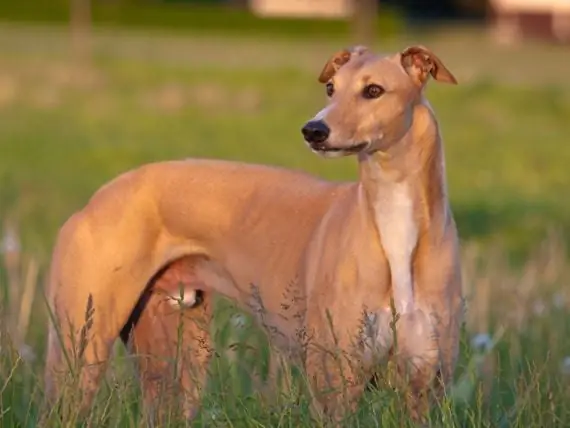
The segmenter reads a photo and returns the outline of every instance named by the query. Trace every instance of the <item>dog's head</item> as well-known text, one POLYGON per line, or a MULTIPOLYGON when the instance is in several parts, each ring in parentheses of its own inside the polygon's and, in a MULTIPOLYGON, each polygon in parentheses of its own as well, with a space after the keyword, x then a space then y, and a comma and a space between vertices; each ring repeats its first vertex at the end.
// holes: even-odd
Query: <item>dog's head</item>
POLYGON ((412 46, 394 55, 386 56, 375 55, 362 45, 335 53, 326 63, 319 77, 319 81, 325 85, 328 102, 327 106, 319 112, 301 129, 306 142, 314 152, 327 157, 335 157, 364 152, 371 153, 378 150, 386 150, 402 138, 411 126, 414 106, 419 102, 424 86, 430 77, 437 81, 456 84, 456 79, 435 54, 423 46, 412 46))

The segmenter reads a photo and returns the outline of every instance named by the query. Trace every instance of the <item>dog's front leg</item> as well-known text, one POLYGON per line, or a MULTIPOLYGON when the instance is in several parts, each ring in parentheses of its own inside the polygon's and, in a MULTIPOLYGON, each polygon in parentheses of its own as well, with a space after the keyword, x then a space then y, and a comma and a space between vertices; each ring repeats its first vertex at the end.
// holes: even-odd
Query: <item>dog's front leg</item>
POLYGON ((414 418, 418 420, 425 419, 431 401, 441 400, 445 392, 445 387, 452 379, 459 350, 459 336, 464 312, 459 264, 455 258, 458 251, 452 244, 427 257, 420 259, 416 275, 417 288, 416 309, 399 317, 396 326, 398 342, 396 355, 408 392, 408 407, 414 418), (429 269, 433 266, 443 266, 439 269, 429 269))
POLYGON ((320 419, 330 419, 334 422, 340 422, 349 414, 355 411, 358 399, 364 390, 365 385, 360 379, 357 372, 352 366, 348 356, 330 349, 322 349, 317 346, 307 348, 306 368, 312 396, 314 416, 320 419))
POLYGON ((456 319, 456 308, 447 304, 448 298, 442 295, 433 305, 424 304, 423 309, 417 309, 410 313, 400 315, 396 323, 397 340, 395 354, 398 370, 398 386, 406 395, 406 404, 412 419, 418 422, 425 422, 432 402, 441 400, 445 392, 445 386, 452 378, 458 347, 459 324, 456 319))
POLYGON ((394 354, 397 370, 394 377, 389 382, 405 395, 405 403, 411 418, 417 422, 423 422, 429 410, 429 400, 440 365, 440 353, 436 331, 434 327, 435 318, 422 309, 417 309, 411 312, 399 314, 395 321, 396 335, 394 346, 394 354))
MULTIPOLYGON (((313 402, 313 411, 318 418, 332 419, 333 423, 338 423, 348 415, 356 410, 357 402, 364 390, 366 385, 364 372, 359 364, 360 360, 356 354, 357 348, 351 334, 343 334, 337 329, 333 330, 332 323, 326 321, 331 318, 323 319, 318 311, 314 310, 307 315, 307 332, 310 332, 306 346, 306 355, 305 364, 313 402)), ((341 332, 358 331, 358 324, 355 320, 354 329, 344 328, 352 323, 346 323, 346 316, 343 320, 343 328, 341 332)))

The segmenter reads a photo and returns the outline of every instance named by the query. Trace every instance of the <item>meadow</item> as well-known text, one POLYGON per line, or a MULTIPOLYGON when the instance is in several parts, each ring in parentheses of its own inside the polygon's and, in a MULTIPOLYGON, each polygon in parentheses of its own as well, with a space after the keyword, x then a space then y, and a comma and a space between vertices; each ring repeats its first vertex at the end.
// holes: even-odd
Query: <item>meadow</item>
MULTIPOLYGON (((66 28, 54 26, 0 24, 0 225, 4 251, 0 271, 0 427, 34 427, 42 414, 42 371, 48 318, 43 295, 50 252, 58 228, 73 211, 82 207, 97 188, 118 174, 143 163, 173 158, 206 157, 265 163, 300 169, 334 180, 356 179, 354 159, 324 160, 313 155, 302 142, 300 127, 325 103, 324 88, 317 83, 317 75, 328 56, 348 42, 340 37, 288 37, 253 35, 236 36, 110 28, 94 32, 92 61, 79 64, 70 60, 66 28)), ((570 327, 569 263, 567 249, 570 242, 570 143, 570 58, 567 48, 530 43, 511 48, 494 46, 481 30, 448 28, 377 39, 376 48, 390 52, 417 41, 432 48, 458 77, 459 86, 431 84, 427 93, 440 121, 444 137, 450 198, 462 241, 462 258, 468 309, 456 381, 446 401, 432 412, 432 426, 545 427, 570 425, 570 327)), ((259 358, 245 351, 238 365, 221 359, 213 364, 213 379, 196 425, 238 427, 319 426, 309 418, 306 401, 296 405, 285 399, 269 406, 253 390, 246 374, 259 358)), ((127 356, 120 345, 105 388, 91 415, 95 426, 144 426, 140 413, 140 394, 127 356)), ((395 395, 381 390, 368 392, 359 411, 346 426, 408 426, 395 395)), ((249 337, 250 324, 236 326, 222 310, 215 328, 221 347, 235 337, 249 337)), ((74 426, 74 420, 60 422, 55 414, 45 426, 74 426)), ((172 426, 185 426, 173 416, 172 426)))

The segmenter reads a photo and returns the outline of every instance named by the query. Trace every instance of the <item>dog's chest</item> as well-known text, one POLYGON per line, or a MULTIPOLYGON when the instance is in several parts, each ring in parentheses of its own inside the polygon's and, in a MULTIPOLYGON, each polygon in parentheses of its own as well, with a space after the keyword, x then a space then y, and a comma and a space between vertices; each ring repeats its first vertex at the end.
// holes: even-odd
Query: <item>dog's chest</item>
POLYGON ((394 302, 396 309, 399 313, 405 313, 413 310, 413 303, 412 255, 418 239, 418 228, 414 213, 414 204, 409 184, 404 182, 386 184, 378 192, 374 205, 374 213, 376 225, 379 232, 383 249, 389 262, 394 302))

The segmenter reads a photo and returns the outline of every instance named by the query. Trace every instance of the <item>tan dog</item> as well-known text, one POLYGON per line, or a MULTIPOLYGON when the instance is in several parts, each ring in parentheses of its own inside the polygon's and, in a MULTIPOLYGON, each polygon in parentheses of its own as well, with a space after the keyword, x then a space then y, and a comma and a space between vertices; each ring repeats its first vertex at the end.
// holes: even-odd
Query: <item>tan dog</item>
MULTIPOLYGON (((222 293, 256 314, 276 345, 288 358, 303 358, 317 399, 327 413, 338 418, 354 404, 385 354, 394 355, 411 387, 410 408, 418 419, 425 411, 423 397, 436 378, 440 386, 450 379, 456 359, 462 304, 457 232, 447 199, 443 150, 437 121, 422 92, 428 77, 455 84, 454 78, 432 51, 414 46, 392 56, 376 56, 361 47, 335 54, 325 66, 319 80, 326 83, 329 105, 302 128, 305 139, 314 152, 327 157, 356 154, 360 163, 360 181, 353 183, 332 183, 288 170, 220 161, 192 160, 152 163, 122 175, 99 190, 84 209, 71 217, 61 229, 54 249, 48 298, 61 329, 50 328, 46 373, 47 396, 55 398, 63 383, 57 371, 66 371, 64 354, 80 356, 84 363, 79 372, 84 405, 90 404, 114 341, 120 336, 126 341, 133 330, 131 345, 140 352, 159 357, 176 357, 179 318, 186 315, 208 321, 212 293, 222 293), (186 291, 179 306, 173 304, 179 282, 186 291), (392 328, 391 298, 398 316, 392 328), (336 388, 334 393, 320 394, 327 385, 336 388), (331 358, 333 348, 342 352, 340 358, 331 358)), ((184 344, 194 348, 183 356, 193 375, 183 371, 174 381, 181 384, 187 403, 183 411, 188 418, 195 413, 210 354, 208 331, 190 322, 182 328, 184 344)), ((157 382, 169 377, 169 364, 145 361, 140 366, 146 402, 151 405, 157 397, 157 382)))

